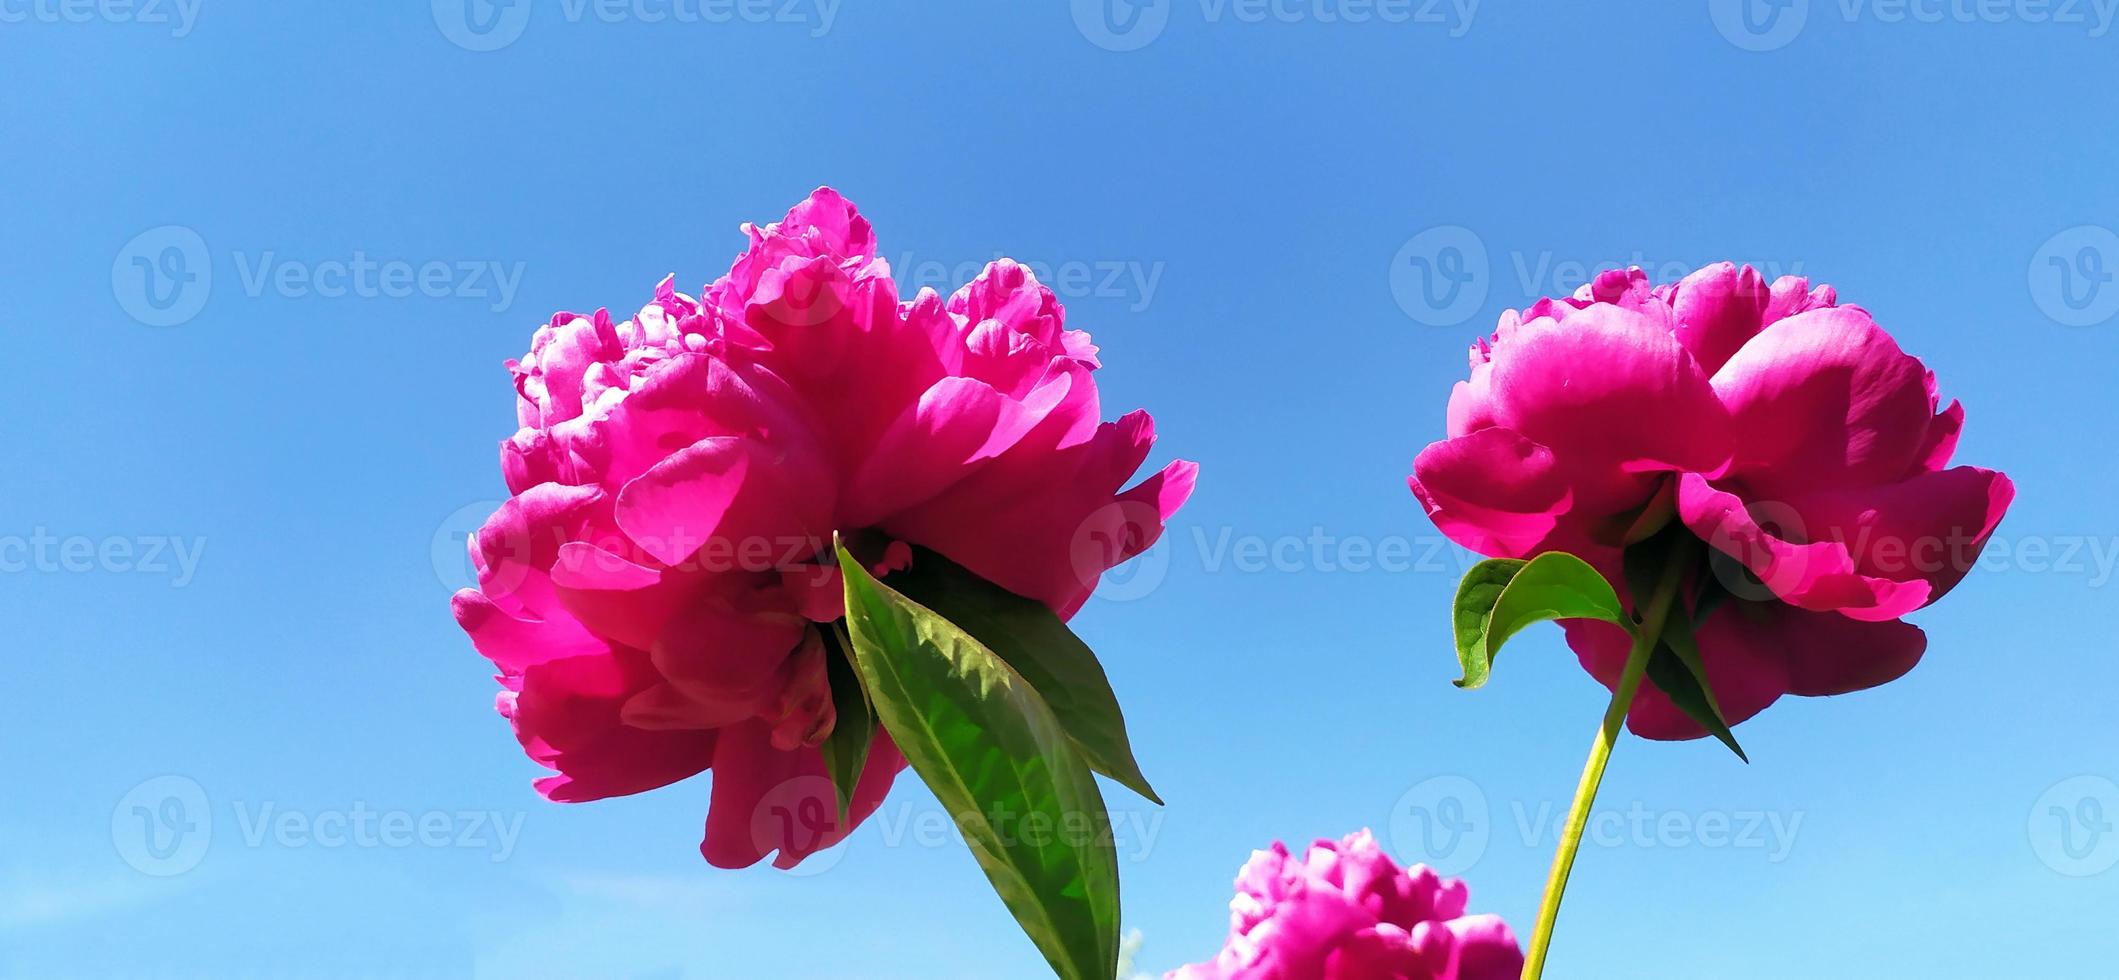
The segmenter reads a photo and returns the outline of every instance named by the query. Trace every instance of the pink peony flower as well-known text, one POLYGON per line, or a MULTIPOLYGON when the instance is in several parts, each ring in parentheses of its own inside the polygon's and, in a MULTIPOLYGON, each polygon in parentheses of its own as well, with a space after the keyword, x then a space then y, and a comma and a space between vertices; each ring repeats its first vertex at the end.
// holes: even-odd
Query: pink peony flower
POLYGON ((1441 878, 1424 865, 1401 870, 1364 829, 1338 842, 1319 840, 1297 861, 1283 843, 1255 853, 1238 875, 1227 946, 1214 960, 1168 973, 1165 980, 1513 980, 1523 967, 1523 956, 1511 929, 1496 915, 1464 915, 1469 892, 1460 880, 1441 878))
POLYGON ((668 279, 632 320, 562 313, 536 332, 527 357, 512 363, 522 429, 501 446, 510 499, 470 544, 481 587, 455 596, 455 618, 500 672, 499 706, 532 759, 558 772, 536 784, 550 800, 574 802, 641 792, 714 770, 702 852, 713 865, 742 868, 775 851, 783 869, 838 841, 879 804, 904 761, 880 730, 843 826, 818 747, 835 726, 821 627, 844 615, 832 534, 847 533, 882 573, 910 559, 909 542, 937 551, 993 582, 1071 616, 1105 570, 1150 546, 1193 487, 1195 465, 1180 461, 1126 490, 1155 438, 1145 412, 1103 423, 1095 383, 1096 347, 1065 323, 1060 303, 1022 267, 1003 260, 947 300, 928 290, 903 303, 865 220, 838 193, 821 188, 774 226, 745 228, 750 248, 697 300, 675 291, 668 279))
POLYGON ((1682 318, 1669 304, 1645 301, 1645 287, 1606 277, 1586 286, 1573 299, 1542 300, 1523 313, 1506 312, 1493 336, 1472 347, 1470 381, 1457 383, 1447 411, 1447 439, 1430 446, 1417 457, 1411 488, 1436 524, 1452 540, 1476 552, 1501 557, 1522 557, 1559 549, 1590 558, 1609 555, 1669 520, 1673 473, 1718 471, 1728 462, 1730 422, 1709 384, 1709 374, 1683 342, 1682 318))
MULTIPOLYGON (((1559 375, 1516 395, 1574 406, 1585 415, 1647 431, 1665 427, 1699 435, 1695 462, 1656 476, 1658 506, 1628 527, 1636 537, 1673 514, 1720 557, 1693 577, 1699 587, 1712 575, 1737 598, 1711 606, 1696 628, 1711 685, 1731 725, 1752 716, 1784 694, 1830 696, 1887 683, 1911 669, 1925 651, 1925 633, 1899 618, 1947 594, 1973 566, 2015 495, 2010 480, 1994 470, 1948 466, 1965 418, 1960 403, 1941 407, 1934 375, 1897 345, 1860 307, 1839 305, 1833 288, 1786 276, 1768 286, 1754 270, 1724 263, 1699 270, 1677 283, 1652 288, 1641 270, 1603 273, 1572 300, 1542 301, 1531 311, 1618 307, 1663 325, 1685 354, 1675 362, 1676 378, 1705 371, 1714 404, 1691 408, 1714 422, 1645 414, 1618 423, 1613 406, 1642 398, 1641 386, 1613 393, 1611 363, 1583 357, 1568 363, 1540 359, 1540 369, 1559 375)), ((1511 533, 1550 518, 1562 532, 1582 524, 1567 503, 1568 478, 1547 459, 1565 458, 1567 448, 1467 460, 1445 448, 1462 436, 1423 452, 1414 483, 1455 487, 1455 496, 1421 495, 1453 540, 1500 558, 1565 547, 1598 564, 1624 593, 1607 521, 1584 535, 1511 533)), ((1617 685, 1629 644, 1623 629, 1598 622, 1568 622, 1567 637, 1588 670, 1607 686, 1617 685)), ((1628 719, 1631 730, 1651 738, 1696 738, 1705 732, 1652 686, 1644 687, 1628 719)), ((1451 404, 1451 434, 1459 435, 1460 403, 1480 384, 1478 369, 1451 404)), ((1495 340, 1489 377, 1497 376, 1504 346, 1495 340)), ((1512 315, 1502 318, 1502 332, 1521 331, 1512 315)), ((1568 327, 1584 315, 1564 314, 1568 327)))

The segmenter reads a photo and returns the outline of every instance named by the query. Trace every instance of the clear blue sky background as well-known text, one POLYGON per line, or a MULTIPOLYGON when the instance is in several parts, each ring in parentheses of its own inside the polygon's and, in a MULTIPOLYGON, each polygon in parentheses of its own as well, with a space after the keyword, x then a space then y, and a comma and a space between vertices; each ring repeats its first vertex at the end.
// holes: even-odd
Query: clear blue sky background
POLYGON ((490 672, 447 616, 460 538, 502 492, 494 446, 514 425, 505 360, 555 308, 635 310, 666 272, 694 289, 727 268, 743 219, 771 219, 820 182, 840 187, 872 216, 890 258, 941 271, 1007 254, 1087 276, 1062 290, 1073 320, 1104 346, 1106 406, 1153 409, 1169 456, 1201 461, 1201 488, 1150 567, 1117 581, 1076 620, 1107 663, 1166 811, 1108 788, 1119 814, 1128 928, 1141 930, 1137 967, 1158 972, 1219 948, 1232 876, 1252 848, 1373 827, 1393 851, 1463 872, 1480 907, 1526 927, 1603 695, 1545 628, 1512 650, 1490 689, 1459 693, 1443 615, 1458 571, 1402 483, 1476 337, 1498 314, 1610 264, 1745 260, 1834 282, 1926 360, 1971 414, 1960 458, 2011 472, 2022 494, 2002 533, 2013 547, 1920 621, 1933 637, 1926 663, 1899 684, 1833 701, 1788 700, 1740 729, 1752 766, 1709 743, 1620 745, 1604 800, 1649 821, 1585 848, 1557 944, 1553 977, 2090 976, 2119 958, 2119 833, 2119 743, 2113 594, 2115 285, 2092 294, 2079 274, 2119 270, 2119 152, 2107 116, 2119 40, 2095 25, 1959 17, 1928 23, 1812 0, 1755 35, 1721 32, 1706 1, 1628 5, 1493 3, 1431 23, 1325 22, 1307 0, 1262 23, 1202 0, 1167 0, 1125 35, 1080 27, 1065 3, 853 2, 797 23, 611 22, 535 0, 519 34, 468 34, 424 5, 205 1, 190 27, 4 1, 0 36, 0 307, 8 369, 0 478, 0 734, 10 778, 0 813, 0 977, 1037 977, 1043 968, 958 843, 933 840, 933 800, 908 776, 879 817, 808 876, 710 870, 695 854, 708 782, 579 808, 544 803, 492 703, 490 672), (495 263, 520 279, 505 297, 490 276, 337 296, 332 262, 495 263), (1470 298, 1423 306, 1420 258, 1464 263, 1470 298), (440 822, 426 842, 330 827, 387 812, 440 822), (212 279, 148 296, 135 256, 212 279), (22 549, 75 536, 112 551, 95 558, 22 549), (1364 546, 1413 549, 1389 568, 1349 569, 1364 546), (520 831, 509 842, 460 814, 492 811, 520 831), (1239 550, 1290 540, 1263 568, 1239 550))

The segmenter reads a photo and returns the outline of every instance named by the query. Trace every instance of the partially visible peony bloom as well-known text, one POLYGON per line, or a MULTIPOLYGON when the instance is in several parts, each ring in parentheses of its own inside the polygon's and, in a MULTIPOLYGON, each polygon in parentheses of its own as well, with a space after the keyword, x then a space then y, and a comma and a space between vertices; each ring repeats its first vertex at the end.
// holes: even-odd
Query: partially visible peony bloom
MULTIPOLYGON (((1965 419, 1960 403, 1942 407, 1933 373, 1908 354, 1860 307, 1839 304, 1833 288, 1786 276, 1768 285, 1752 268, 1723 263, 1696 271, 1678 283, 1652 287, 1640 269, 1603 273, 1573 300, 1541 302, 1536 310, 1603 301, 1667 325, 1691 367, 1706 372, 1725 448, 1721 462, 1677 468, 1663 487, 1673 514, 1715 556, 1692 577, 1694 589, 1723 588, 1735 597, 1711 605, 1696 627, 1707 672, 1725 717, 1733 724, 1753 716, 1783 695, 1832 696, 1886 683, 1908 672, 1925 653, 1926 634, 1899 618, 1942 597, 1971 569, 2014 498, 2013 484, 2001 472, 1949 465, 1965 419)), ((1539 550, 1576 550, 1625 588, 1608 535, 1579 550, 1557 536, 1525 549, 1485 528, 1524 520, 1524 515, 1484 500, 1486 510, 1456 505, 1481 523, 1451 537, 1492 556, 1517 557, 1539 550)), ((1568 622, 1568 640, 1590 672, 1609 688, 1619 681, 1630 642, 1622 629, 1598 622, 1568 622)), ((1651 685, 1641 689, 1628 726, 1646 738, 1695 738, 1706 732, 1651 685)), ((1482 468, 1447 474, 1450 485, 1503 492, 1550 477, 1534 454, 1517 463, 1491 456, 1482 468)), ((1640 414, 1625 424, 1642 430, 1698 428, 1689 420, 1640 414)), ((1566 371, 1563 390, 1595 368, 1586 364, 1566 371)), ((1462 387, 1452 403, 1452 434, 1456 434, 1462 387)))
POLYGON ((1543 299, 1526 311, 1504 313, 1495 334, 1471 348, 1470 380, 1458 383, 1448 404, 1446 440, 1427 447, 1416 460, 1411 488, 1440 529, 1459 545, 1494 557, 1521 557, 1559 549, 1589 558, 1615 558, 1622 546, 1647 536, 1669 520, 1678 472, 1718 473, 1728 462, 1731 447, 1730 422, 1709 383, 1709 372, 1682 341, 1681 318, 1668 304, 1647 301, 1645 286, 1607 277, 1583 287, 1573 299, 1543 299))
POLYGON ((696 300, 665 282, 632 320, 562 313, 536 332, 527 357, 512 363, 522 429, 502 445, 502 470, 513 495, 470 544, 481 586, 455 596, 455 618, 500 671, 499 706, 532 759, 558 772, 536 784, 549 799, 573 802, 641 792, 713 770, 702 854, 719 867, 745 867, 776 851, 782 868, 838 841, 879 804, 905 761, 879 731, 845 825, 840 825, 819 746, 836 723, 826 676, 828 624, 844 615, 832 535, 845 534, 880 574, 905 563, 916 543, 1068 617, 1086 600, 1103 571, 1149 547, 1191 491, 1196 467, 1179 461, 1126 490, 1155 438, 1145 412, 1104 423, 1092 373, 1100 364, 1086 333, 1065 328, 1061 304, 1021 266, 1001 260, 947 300, 928 289, 903 303, 866 221, 836 192, 821 188, 775 225, 745 228, 750 248, 696 300))
POLYGON ((1364 829, 1338 842, 1319 840, 1298 860, 1278 841, 1271 850, 1255 852, 1236 880, 1237 894, 1231 902, 1231 928, 1225 949, 1213 960, 1172 971, 1164 980, 1513 980, 1523 967, 1523 957, 1512 930, 1496 915, 1465 915, 1469 891, 1461 881, 1441 878, 1424 865, 1402 870, 1364 829))

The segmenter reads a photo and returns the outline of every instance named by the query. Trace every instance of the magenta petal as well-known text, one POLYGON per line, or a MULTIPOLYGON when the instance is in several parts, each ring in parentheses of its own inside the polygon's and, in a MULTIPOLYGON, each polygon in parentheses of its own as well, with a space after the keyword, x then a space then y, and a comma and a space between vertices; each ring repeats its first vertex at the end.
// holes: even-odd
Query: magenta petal
POLYGON ((903 759, 885 733, 878 731, 844 825, 838 820, 836 794, 818 749, 805 747, 786 752, 771 746, 769 726, 754 720, 722 730, 714 752, 711 799, 701 852, 709 863, 726 869, 752 866, 769 853, 779 852, 774 866, 789 869, 813 853, 837 844, 880 805, 897 773, 904 767, 903 759))
POLYGON ((1734 629, 1758 629, 1760 634, 1755 642, 1778 644, 1788 657, 1790 693, 1802 696, 1832 696, 1880 686, 1904 675, 1920 661, 1926 649, 1926 634, 1919 628, 1902 621, 1864 622, 1831 613, 1819 613, 1780 607, 1766 624, 1751 627, 1738 618, 1729 625, 1734 629))
POLYGON ((1698 270, 1677 284, 1671 299, 1677 323, 1676 336, 1690 352, 1701 370, 1711 375, 1761 329, 1761 322, 1770 301, 1770 290, 1754 268, 1725 262, 1698 270))
POLYGON ((642 549, 665 565, 677 565, 689 559, 720 527, 724 517, 744 488, 752 456, 747 440, 734 437, 714 437, 701 440, 668 457, 625 486, 618 496, 615 517, 620 527, 642 549))
POLYGON ((1523 558, 1535 552, 1554 531, 1559 519, 1572 505, 1572 493, 1550 450, 1512 430, 1493 427, 1431 445, 1416 458, 1410 486, 1435 524, 1453 541, 1483 555, 1523 558))
POLYGON ((646 791, 686 778, 705 769, 712 757, 715 735, 711 732, 650 732, 620 723, 622 705, 654 677, 634 653, 604 656, 571 657, 533 665, 525 671, 509 712, 520 739, 535 760, 562 773, 539 781, 536 788, 548 798, 559 802, 579 802, 646 791))
POLYGON ((1455 938, 1455 955, 1454 972, 1442 975, 1441 980, 1512 980, 1520 975, 1524 964, 1524 955, 1511 928, 1498 915, 1483 914, 1460 917, 1449 921, 1446 926, 1455 938))
MULTIPOLYGON (((1969 573, 2015 497, 2014 485, 2003 473, 1972 467, 1959 467, 1935 472, 1923 472, 1901 482, 1861 489, 1813 495, 1794 504, 1814 538, 1826 534, 1850 548, 1857 567, 1868 576, 1924 584, 1924 604, 1940 599, 1969 573)), ((1869 616, 1848 612, 1862 619, 1889 619, 1897 616, 1869 616)))
POLYGON ((1875 621, 1895 619, 1923 606, 1934 597, 1929 582, 1866 573, 1857 563, 1848 542, 1830 537, 1824 525, 1815 525, 1793 505, 1758 505, 1758 516, 1738 495, 1715 487, 1697 474, 1686 474, 1679 483, 1679 514, 1689 528, 1710 546, 1740 561, 1775 595, 1795 606, 1820 611, 1837 611, 1854 618, 1875 621))
POLYGON ((894 421, 850 485, 847 523, 854 528, 874 525, 891 514, 926 500, 968 475, 973 465, 991 458, 1019 440, 1036 420, 985 382, 973 379, 952 377, 940 380, 894 421))
POLYGON ((1918 468, 1924 471, 1939 471, 1947 468, 1959 441, 1965 421, 1965 411, 1961 402, 1954 401, 1933 419, 1919 454, 1918 468))
MULTIPOLYGON (((1732 636, 1725 623, 1736 617, 1724 610, 1699 627, 1697 638, 1702 661, 1726 721, 1733 727, 1763 711, 1789 689, 1788 669, 1777 648, 1763 648, 1737 633, 1732 636)), ((1590 620, 1573 620, 1562 623, 1568 642, 1585 668, 1608 689, 1617 688, 1632 641, 1629 633, 1612 624, 1590 620)), ((1643 682, 1628 718, 1628 729, 1641 737, 1659 740, 1686 740, 1705 736, 1708 732, 1651 683, 1643 682)))
POLYGON ((1553 450, 1562 457, 1602 467, 1659 468, 1714 472, 1727 460, 1731 435, 1727 415, 1704 374, 1670 331, 1667 323, 1644 311, 1599 304, 1569 315, 1564 322, 1539 318, 1496 338, 1488 381, 1497 423, 1553 450))
POLYGON ((1742 435, 1728 474, 1743 481, 1752 499, 1785 501, 1816 490, 1884 483, 1901 477, 1929 448, 1924 441, 1933 415, 1926 368, 1906 353, 1858 307, 1839 307, 1802 313, 1771 325, 1737 352, 1714 376, 1713 385, 1742 435))
POLYGON ((564 543, 589 537, 607 518, 610 503, 601 489, 542 483, 504 502, 472 538, 469 554, 478 573, 480 591, 503 609, 539 617, 555 612, 558 605, 552 594, 549 571, 564 543))
POLYGON ((452 610, 459 625, 471 638, 480 653, 506 672, 517 673, 534 664, 569 657, 600 654, 608 650, 608 644, 590 632, 562 609, 547 619, 518 618, 501 609, 483 593, 467 589, 458 592, 452 599, 452 610))
POLYGON ((652 662, 669 683, 688 696, 711 703, 766 697, 771 694, 778 670, 802 640, 808 621, 790 613, 739 610, 727 599, 704 597, 693 599, 670 616, 652 650, 652 662))

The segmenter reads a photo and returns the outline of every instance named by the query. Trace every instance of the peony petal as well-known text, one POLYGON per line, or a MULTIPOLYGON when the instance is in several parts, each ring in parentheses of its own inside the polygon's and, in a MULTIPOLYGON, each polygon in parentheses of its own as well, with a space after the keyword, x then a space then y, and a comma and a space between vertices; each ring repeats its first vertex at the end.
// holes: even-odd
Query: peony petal
POLYGON ((1491 428, 1431 445, 1416 458, 1410 487, 1438 528, 1454 542, 1482 555, 1523 558, 1536 553, 1553 534, 1560 519, 1572 508, 1572 493, 1550 449, 1506 428, 1491 428))
POLYGON ((1933 419, 1922 446, 1917 465, 1919 470, 1932 472, 1947 468, 1959 442, 1965 419, 1965 411, 1961 402, 1954 401, 1933 419))
POLYGON ((1751 499, 1787 501, 1807 492, 1888 482, 1905 474, 1923 455, 1933 410, 1927 386, 1928 372, 1857 307, 1838 307, 1801 313, 1765 328, 1714 375, 1713 384, 1742 435, 1728 475, 1742 483, 1751 499))
POLYGON ((619 716, 625 701, 654 680, 640 655, 620 652, 605 656, 568 657, 533 665, 523 672, 520 694, 515 695, 510 718, 531 757, 562 774, 537 781, 537 790, 556 802, 579 802, 646 791, 681 780, 702 771, 712 759, 715 736, 712 732, 651 732, 624 725, 619 716))
POLYGON ((1749 642, 1776 644, 1784 651, 1789 663, 1790 694, 1804 696, 1833 696, 1876 687, 1904 676, 1921 660, 1926 648, 1926 635, 1922 629, 1902 621, 1864 622, 1833 614, 1778 607, 1765 625, 1753 625, 1736 616, 1727 625, 1732 631, 1757 630, 1759 634, 1749 642))
POLYGON ((786 752, 771 747, 768 725, 755 721, 723 729, 714 754, 712 796, 701 853, 711 865, 724 868, 747 868, 777 850, 776 868, 791 868, 812 853, 835 845, 878 807, 904 762, 885 732, 878 731, 856 788, 845 826, 837 818, 836 792, 826 772, 820 751, 811 747, 786 752))
POLYGON ((1672 297, 1677 339, 1687 348, 1702 371, 1711 375, 1760 330, 1772 293, 1757 271, 1748 265, 1739 269, 1732 263, 1725 262, 1699 269, 1678 283, 1672 297))
MULTIPOLYGON (((2014 484, 2002 473, 1973 467, 1960 467, 1934 472, 1923 472, 1903 481, 1882 486, 1814 495, 1796 500, 1792 506, 1809 526, 1811 538, 1825 536, 1846 544, 1858 569, 1867 576, 1926 585, 1924 604, 1939 599, 1957 585, 1973 567, 2015 497, 2014 484)), ((1866 620, 1897 617, 1856 615, 1866 620)))
POLYGON ((1679 514, 1689 528, 1712 547, 1738 560, 1774 594, 1794 606, 1819 611, 1837 611, 1856 618, 1874 621, 1896 619, 1928 603, 1934 596, 1928 582, 1865 573, 1846 541, 1831 537, 1829 524, 1812 523, 1814 519, 1792 504, 1748 504, 1736 494, 1719 488, 1697 474, 1685 474, 1679 485, 1679 514))
POLYGON ((534 664, 567 657, 602 654, 608 651, 608 644, 589 631, 563 610, 547 619, 525 619, 517 617, 500 608, 484 594, 466 588, 452 598, 452 611, 458 624, 471 638, 477 650, 505 672, 517 673, 534 664))
MULTIPOLYGON (((1661 469, 1716 472, 1729 457, 1731 436, 1727 415, 1704 374, 1663 323, 1647 312, 1603 304, 1569 315, 1563 323, 1549 318, 1530 321, 1496 341, 1488 380, 1496 423, 1553 450, 1566 466, 1588 472, 1643 472, 1661 469)), ((1643 501, 1627 498, 1593 499, 1578 488, 1576 506, 1586 514, 1633 508, 1643 501)))
MULTIPOLYGON (((1697 638, 1704 667, 1725 719, 1733 727, 1762 711, 1789 690, 1788 667, 1777 650, 1748 642, 1740 630, 1725 629, 1732 615, 1721 610, 1697 629, 1697 638)), ((1632 644, 1631 636, 1616 625, 1592 620, 1563 621, 1567 641, 1583 665, 1606 689, 1616 689, 1632 644)), ((1706 730, 1677 707, 1664 692, 1644 680, 1628 717, 1628 729, 1641 737, 1659 740, 1684 740, 1706 736, 1706 730)))

